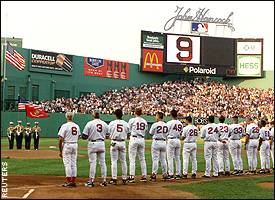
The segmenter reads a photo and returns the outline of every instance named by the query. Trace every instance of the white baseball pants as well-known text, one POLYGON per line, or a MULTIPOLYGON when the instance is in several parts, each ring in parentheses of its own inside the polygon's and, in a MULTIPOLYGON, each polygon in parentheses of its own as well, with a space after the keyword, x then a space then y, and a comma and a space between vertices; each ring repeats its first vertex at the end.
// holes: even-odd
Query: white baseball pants
POLYGON ((273 166, 274 169, 274 142, 273 140, 270 152, 271 154, 273 166))
POLYGON ((239 140, 230 140, 229 145, 230 153, 232 158, 234 169, 235 170, 243 170, 243 164, 241 154, 241 147, 242 149, 241 141, 239 140))
POLYGON ((147 171, 145 157, 145 142, 144 138, 139 138, 131 137, 129 143, 129 152, 130 170, 130 176, 135 176, 136 162, 136 155, 138 155, 140 161, 141 169, 142 176, 146 176, 147 175, 147 171))
POLYGON ((180 175, 181 173, 181 168, 180 153, 181 147, 180 140, 178 139, 168 139, 167 146, 167 151, 168 169, 168 174, 170 175, 174 175, 174 160, 175 158, 176 170, 176 175, 180 175))
POLYGON ((218 141, 218 156, 217 154, 218 158, 219 168, 219 172, 223 172, 225 171, 230 172, 230 168, 229 151, 229 145, 227 140, 227 143, 223 143, 218 141))
POLYGON ((113 141, 110 143, 115 143, 115 145, 110 147, 111 160, 112 176, 113 179, 117 179, 117 163, 118 159, 120 160, 122 169, 122 179, 126 179, 127 177, 127 172, 126 155, 126 146, 125 141, 113 141))
POLYGON ((158 170, 159 160, 160 160, 162 167, 162 174, 167 174, 167 169, 166 152, 166 142, 161 140, 154 140, 153 139, 151 148, 152 162, 152 172, 153 174, 157 174, 158 170))
POLYGON ((189 157, 190 157, 192 164, 192 174, 196 174, 197 172, 197 163, 196 156, 197 144, 195 143, 184 143, 183 148, 183 175, 187 175, 188 173, 188 169, 189 157))
POLYGON ((218 170, 219 168, 217 154, 218 147, 217 142, 211 142, 205 141, 204 146, 204 156, 206 163, 206 167, 205 174, 206 176, 210 176, 211 168, 211 160, 213 163, 213 174, 214 176, 218 176, 218 170))
POLYGON ((249 170, 251 171, 255 171, 257 168, 257 154, 258 142, 259 144, 258 139, 250 139, 248 144, 247 145, 247 154, 249 170))
POLYGON ((76 143, 64 143, 63 146, 62 154, 66 177, 76 177, 77 175, 77 154, 78 144, 76 143))
POLYGON ((270 169, 270 145, 269 141, 263 141, 261 146, 260 149, 260 153, 261 165, 261 169, 270 169))
POLYGON ((96 167, 97 157, 98 159, 101 170, 101 176, 104 182, 105 181, 106 181, 107 170, 106 166, 105 157, 105 145, 104 141, 101 141, 97 142, 89 142, 88 145, 88 154, 90 166, 89 177, 91 182, 92 180, 92 183, 95 177, 96 169, 96 167))

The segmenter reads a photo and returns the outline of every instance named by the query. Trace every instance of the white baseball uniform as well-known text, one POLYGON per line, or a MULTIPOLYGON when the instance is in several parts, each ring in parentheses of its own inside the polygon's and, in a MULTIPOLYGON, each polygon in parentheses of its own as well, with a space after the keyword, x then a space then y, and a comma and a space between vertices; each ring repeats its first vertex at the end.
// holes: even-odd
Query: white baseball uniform
POLYGON ((111 142, 110 152, 111 156, 112 176, 113 179, 117 179, 117 160, 119 159, 121 163, 122 171, 122 179, 126 179, 127 177, 127 172, 126 153, 126 145, 125 140, 127 139, 127 135, 129 132, 129 128, 128 123, 123 120, 116 119, 118 120, 111 121, 109 125, 109 130, 111 142))
POLYGON ((229 127, 227 124, 223 123, 219 123, 218 125, 219 129, 220 140, 218 142, 218 158, 219 168, 219 172, 225 172, 223 171, 230 172, 230 168, 229 151, 229 144, 228 139, 229 131, 229 127))
POLYGON ((270 131, 268 127, 262 127, 259 132, 260 136, 259 137, 263 139, 260 149, 260 153, 261 165, 261 169, 270 169, 270 145, 269 141, 270 137, 270 131))
POLYGON ((183 138, 184 136, 183 155, 183 175, 187 175, 188 174, 188 170, 189 156, 190 156, 192 164, 192 174, 196 174, 197 172, 197 166, 196 153, 197 147, 196 140, 198 136, 199 132, 198 128, 196 126, 192 125, 187 125, 187 126, 183 128, 182 135, 183 138))
POLYGON ((105 145, 104 140, 108 131, 108 125, 103 121, 99 119, 95 119, 87 123, 83 131, 83 134, 88 136, 88 144, 87 146, 88 150, 88 154, 90 166, 90 170, 89 174, 90 182, 93 182, 95 177, 96 170, 96 166, 97 156, 98 158, 101 170, 101 175, 103 179, 103 181, 106 181, 107 170, 106 166, 105 157, 105 145))
POLYGON ((142 177, 147 175, 147 171, 145 157, 145 135, 148 129, 148 125, 146 120, 141 117, 136 117, 131 119, 130 119, 128 123, 129 125, 129 129, 131 133, 131 135, 129 143, 129 151, 130 171, 130 176, 135 176, 135 162, 137 153, 140 161, 142 177))
POLYGON ((182 133, 183 126, 181 122, 178 120, 171 120, 166 123, 167 127, 168 126, 167 145, 167 150, 168 170, 168 175, 170 175, 170 176, 174 175, 174 165, 173 161, 175 158, 176 170, 176 175, 180 175, 181 173, 180 149, 181 150, 180 136, 182 133))
POLYGON ((273 167, 274 169, 274 127, 272 127, 270 133, 271 138, 272 136, 272 141, 271 152, 270 150, 272 159, 273 167))
POLYGON ((160 160, 162 167, 162 173, 163 175, 167 175, 167 170, 166 151, 166 137, 168 132, 168 128, 165 122, 161 121, 154 123, 151 127, 149 133, 154 136, 151 138, 153 139, 151 148, 152 162, 152 174, 157 174, 158 169, 159 161, 160 160))
POLYGON ((239 124, 232 124, 230 125, 229 126, 229 146, 230 152, 232 159, 235 172, 236 171, 243 170, 243 164, 241 155, 241 151, 242 145, 240 140, 241 138, 244 134, 244 128, 239 124))
POLYGON ((246 133, 249 138, 249 139, 246 149, 247 147, 247 154, 249 170, 251 171, 255 171, 257 168, 257 150, 259 142, 259 128, 256 123, 252 123, 248 125, 247 124, 246 133))
POLYGON ((63 124, 60 129, 58 133, 58 136, 62 137, 64 140, 62 153, 63 161, 65 168, 66 177, 76 177, 77 175, 77 156, 78 142, 77 144, 80 134, 81 134, 79 126, 76 123, 72 122, 68 122, 64 124, 63 124))
POLYGON ((205 174, 206 176, 210 176, 211 166, 211 159, 213 162, 213 176, 218 176, 218 172, 219 168, 217 154, 218 146, 217 142, 219 138, 219 129, 218 125, 214 123, 210 123, 202 127, 201 132, 201 136, 204 140, 204 156, 206 163, 206 167, 205 174))

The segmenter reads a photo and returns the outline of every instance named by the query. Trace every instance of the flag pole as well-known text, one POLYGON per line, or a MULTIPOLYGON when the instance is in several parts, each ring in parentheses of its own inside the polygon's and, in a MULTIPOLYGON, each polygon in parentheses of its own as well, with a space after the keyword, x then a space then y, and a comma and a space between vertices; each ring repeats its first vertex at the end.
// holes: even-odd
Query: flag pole
MULTIPOLYGON (((5 50, 4 53, 3 62, 4 60, 3 67, 3 90, 2 99, 3 97, 2 102, 2 108, 4 112, 5 110, 5 87, 6 83, 5 85, 6 79, 6 58, 7 42, 7 34, 6 37, 4 39, 4 44, 3 46, 5 50)), ((6 26, 6 35, 7 33, 7 21, 8 13, 5 14, 6 26)))

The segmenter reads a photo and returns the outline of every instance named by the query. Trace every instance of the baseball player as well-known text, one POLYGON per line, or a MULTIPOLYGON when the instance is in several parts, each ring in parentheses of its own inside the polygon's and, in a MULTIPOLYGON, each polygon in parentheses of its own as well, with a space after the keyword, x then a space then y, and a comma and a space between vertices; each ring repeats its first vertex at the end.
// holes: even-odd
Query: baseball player
POLYGON ((60 129, 58 133, 59 139, 59 148, 60 152, 59 157, 63 158, 64 168, 65 166, 66 181, 63 185, 63 187, 75 187, 76 185, 75 181, 77 174, 77 156, 78 142, 77 144, 80 134, 81 134, 79 126, 75 123, 73 121, 74 113, 72 112, 68 112, 65 114, 66 120, 67 118, 67 123, 63 124, 60 129))
POLYGON ((25 128, 24 129, 25 143, 25 148, 26 150, 30 150, 31 141, 31 137, 32 129, 30 126, 30 123, 27 123, 25 128))
POLYGON ((167 140, 167 150, 168 170, 168 179, 173 179, 174 177, 174 165, 173 161, 175 158, 176 170, 175 179, 178 180, 181 178, 181 168, 180 151, 181 149, 180 136, 182 133, 183 126, 181 122, 177 119, 177 111, 173 109, 170 113, 172 117, 172 120, 168 121, 166 125, 167 125, 168 129, 167 140))
POLYGON ((259 134, 260 134, 259 138, 259 142, 258 151, 260 151, 261 167, 261 171, 260 169, 259 173, 270 173, 270 141, 269 143, 270 137, 270 131, 268 127, 267 128, 267 123, 265 120, 261 120, 260 123, 260 129, 259 134))
POLYGON ((246 133, 245 150, 247 150, 247 154, 249 170, 246 174, 256 174, 257 164, 257 150, 259 141, 259 130, 260 130, 257 124, 255 124, 251 118, 248 118, 247 121, 246 133))
POLYGON ((220 137, 218 143, 218 155, 219 171, 218 175, 223 175, 230 176, 230 170, 229 151, 228 137, 229 133, 229 127, 228 125, 224 123, 225 119, 224 115, 219 117, 219 121, 220 123, 218 125, 219 129, 219 133, 220 137))
POLYGON ((39 146, 39 140, 41 129, 39 126, 39 122, 35 122, 35 126, 32 128, 34 143, 34 149, 37 150, 38 150, 39 146))
POLYGON ((96 170, 96 166, 97 156, 98 158, 101 170, 101 174, 103 181, 100 185, 101 186, 107 186, 106 178, 107 172, 106 164, 105 159, 105 145, 104 140, 108 131, 108 126, 105 122, 100 119, 100 112, 99 110, 95 110, 93 114, 94 118, 93 120, 88 122, 85 127, 83 131, 82 138, 84 140, 88 139, 88 154, 90 166, 89 181, 84 185, 88 187, 92 187, 94 186, 94 182, 96 170))
POLYGON ((9 143, 9 149, 13 149, 14 144, 14 140, 15 128, 13 125, 14 125, 13 122, 9 122, 9 126, 7 130, 7 134, 9 143))
POLYGON ((242 175, 243 173, 243 164, 241 154, 241 149, 242 147, 240 139, 241 139, 244 134, 244 128, 239 124, 238 123, 238 117, 236 116, 235 115, 232 119, 232 123, 233 124, 229 125, 229 145, 230 153, 232 158, 234 169, 234 170, 232 173, 232 175, 242 175))
POLYGON ((183 152, 183 178, 187 178, 188 173, 188 169, 189 157, 189 155, 192 163, 192 173, 191 177, 194 178, 196 178, 197 168, 197 164, 196 153, 197 147, 196 140, 198 136, 199 131, 197 127, 193 125, 192 124, 192 118, 193 117, 190 116, 186 117, 187 125, 187 126, 183 128, 182 135, 183 141, 184 139, 183 152))
POLYGON ((129 123, 130 136, 129 147, 129 151, 130 171, 130 176, 128 182, 132 183, 135 182, 135 161, 137 153, 140 161, 141 169, 142 176, 140 181, 145 182, 147 181, 147 171, 145 157, 145 142, 144 138, 146 133, 148 129, 148 125, 146 120, 141 117, 142 113, 142 109, 138 107, 135 111, 135 113, 136 117, 129 120, 128 125, 129 123))
POLYGON ((109 182, 111 184, 117 185, 117 160, 120 159, 122 170, 122 180, 123 184, 126 184, 127 180, 127 173, 126 152, 126 145, 125 140, 127 139, 127 135, 129 132, 129 128, 128 123, 123 120, 122 119, 123 114, 121 109, 118 109, 114 111, 117 119, 109 123, 109 131, 111 142, 110 152, 111 158, 112 178, 109 182))
POLYGON ((18 125, 15 126, 16 136, 16 141, 17 149, 22 149, 22 145, 23 135, 24 127, 22 125, 22 121, 18 121, 18 125))
POLYGON ((149 133, 151 135, 153 135, 152 139, 153 139, 151 147, 152 163, 152 174, 150 178, 151 181, 156 181, 156 177, 158 169, 159 161, 160 160, 161 161, 162 169, 162 180, 166 180, 167 178, 167 170, 166 151, 166 138, 168 131, 168 127, 164 121, 163 122, 163 118, 164 114, 161 112, 157 112, 156 117, 156 121, 151 127, 149 133))
POLYGON ((201 138, 205 139, 204 140, 204 156, 206 163, 206 168, 205 173, 202 177, 206 178, 210 178, 211 164, 212 161, 213 163, 213 177, 218 177, 218 172, 219 168, 217 154, 218 146, 217 142, 219 138, 219 129, 218 125, 214 123, 214 116, 209 116, 208 120, 209 122, 208 124, 202 127, 201 132, 201 138))
POLYGON ((270 141, 271 145, 270 143, 271 148, 270 152, 271 154, 273 166, 273 171, 274 169, 274 120, 270 123, 271 127, 270 134, 271 139, 270 141))

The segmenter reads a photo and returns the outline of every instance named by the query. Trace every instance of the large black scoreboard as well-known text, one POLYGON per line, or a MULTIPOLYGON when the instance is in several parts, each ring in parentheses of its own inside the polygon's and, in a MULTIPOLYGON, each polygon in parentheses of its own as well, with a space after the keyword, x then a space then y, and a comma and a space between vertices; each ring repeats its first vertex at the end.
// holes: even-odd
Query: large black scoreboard
POLYGON ((203 36, 186 35, 141 31, 141 71, 146 72, 152 72, 165 73, 199 75, 213 76, 232 77, 242 76, 251 77, 262 77, 262 55, 263 39, 243 39, 227 38, 203 36), (253 52, 256 48, 261 51, 253 52), (242 75, 239 74, 241 70, 242 75))

